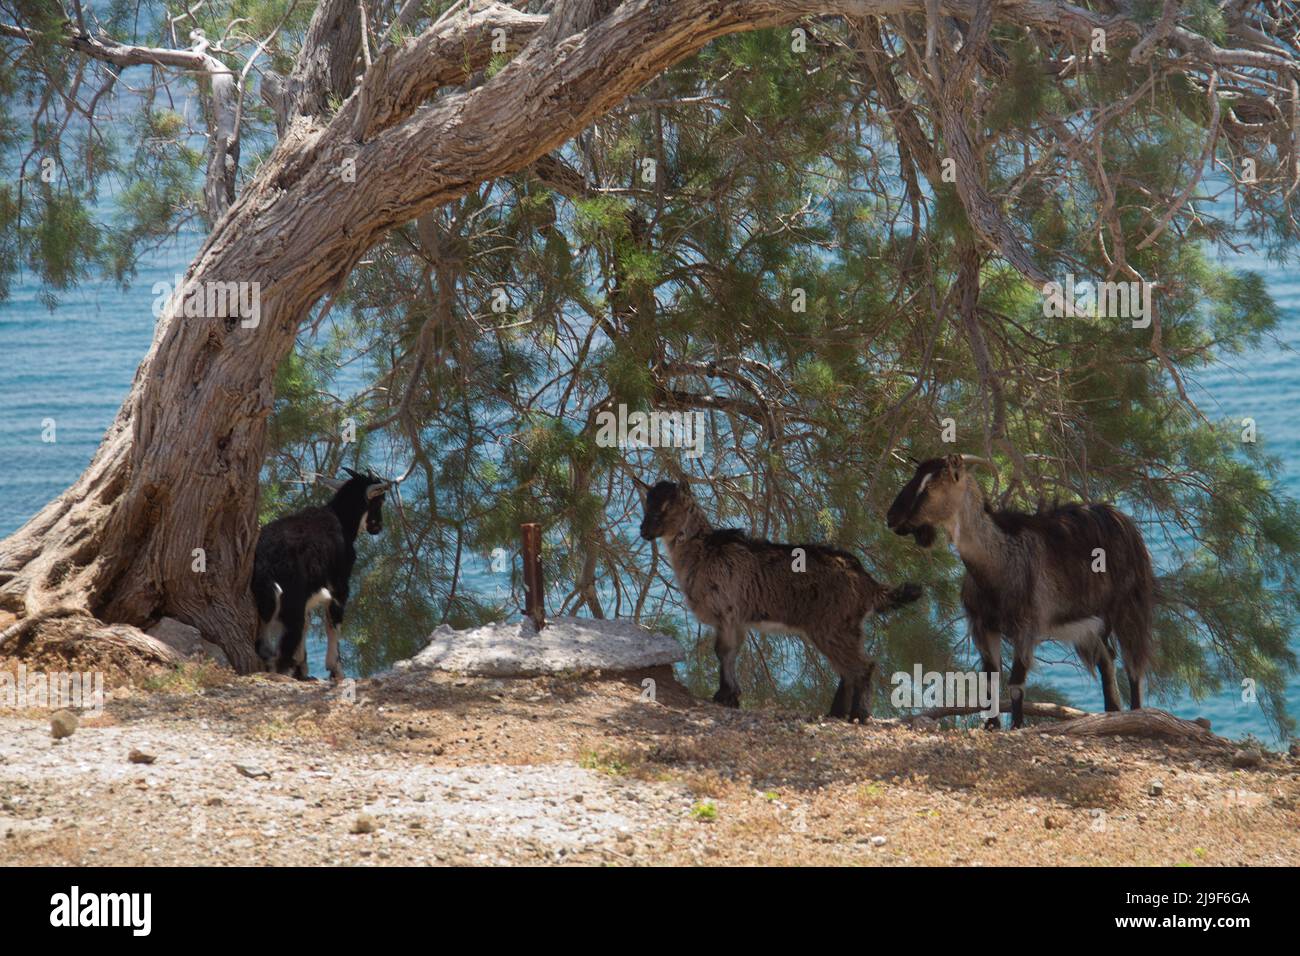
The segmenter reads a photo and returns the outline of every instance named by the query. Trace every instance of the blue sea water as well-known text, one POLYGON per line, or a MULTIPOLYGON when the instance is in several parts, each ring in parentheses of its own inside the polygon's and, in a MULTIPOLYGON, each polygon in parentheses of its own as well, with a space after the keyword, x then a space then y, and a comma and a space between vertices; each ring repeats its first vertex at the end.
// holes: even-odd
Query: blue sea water
MULTIPOLYGON (((124 290, 110 283, 92 282, 60 294, 57 309, 48 309, 34 283, 18 280, 8 301, 0 303, 0 526, 0 537, 11 532, 72 483, 88 463, 126 393, 154 332, 154 283, 170 283, 187 265, 200 237, 186 233, 161 247, 144 261, 129 288, 124 290)), ((1212 419, 1254 417, 1265 449, 1285 463, 1284 488, 1292 497, 1300 496, 1300 384, 1300 275, 1248 256, 1233 263, 1262 273, 1285 318, 1276 341, 1200 376, 1191 385, 1194 397, 1212 419)), ((1158 702, 1184 717, 1209 716, 1218 732, 1234 737, 1250 734, 1277 744, 1257 704, 1243 703, 1239 687, 1225 687, 1223 692, 1203 701, 1184 699, 1158 702)), ((1085 707, 1098 707, 1101 693, 1095 680, 1070 663, 1046 664, 1037 672, 1085 707)), ((1291 713, 1300 715, 1300 680, 1291 681, 1288 697, 1291 713)), ((324 648, 313 646, 311 659, 321 661, 324 648)), ((1064 659, 1070 655, 1063 651, 1045 656, 1064 659)), ((472 578, 487 578, 471 570, 472 578)))

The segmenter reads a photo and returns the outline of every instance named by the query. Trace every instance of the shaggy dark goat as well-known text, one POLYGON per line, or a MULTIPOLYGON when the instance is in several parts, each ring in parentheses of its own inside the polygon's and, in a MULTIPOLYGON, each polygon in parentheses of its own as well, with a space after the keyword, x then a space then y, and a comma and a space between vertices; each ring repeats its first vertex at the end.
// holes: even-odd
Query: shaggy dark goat
MULTIPOLYGON (((1023 725, 1023 687, 1038 642, 1053 640, 1071 643, 1085 666, 1100 673, 1106 711, 1120 710, 1112 636, 1117 638, 1129 682, 1131 708, 1141 708, 1141 680, 1153 656, 1151 629, 1154 579, 1150 558, 1139 529, 1131 519, 1107 504, 1071 504, 1035 514, 990 509, 970 472, 970 466, 989 463, 973 456, 952 455, 923 462, 888 510, 887 523, 898 535, 912 534, 919 545, 929 547, 942 526, 966 566, 961 597, 985 673, 1000 674, 1002 639, 1008 640, 1015 654, 1010 679, 1013 728, 1023 725)), ((995 716, 985 726, 999 726, 995 716)))
POLYGON ((300 680, 308 678, 304 633, 311 611, 323 606, 328 642, 325 666, 334 681, 343 677, 338 651, 339 631, 349 594, 349 580, 356 558, 354 543, 363 525, 372 536, 382 532, 382 502, 391 483, 374 476, 345 469, 351 477, 346 481, 320 480, 336 491, 327 505, 305 509, 269 523, 262 529, 256 549, 252 587, 260 622, 257 650, 263 662, 274 663, 278 673, 291 673, 300 680))
POLYGON ((675 576, 694 615, 716 630, 715 649, 720 665, 720 686, 713 700, 727 706, 738 707, 740 693, 734 665, 747 629, 797 633, 827 657, 840 679, 829 716, 865 721, 870 715, 869 686, 875 663, 864 653, 861 626, 865 615, 892 609, 916 600, 922 591, 915 583, 892 589, 876 582, 851 553, 820 545, 775 543, 750 537, 735 529, 713 530, 686 485, 662 481, 648 490, 640 533, 647 540, 664 537, 675 576))

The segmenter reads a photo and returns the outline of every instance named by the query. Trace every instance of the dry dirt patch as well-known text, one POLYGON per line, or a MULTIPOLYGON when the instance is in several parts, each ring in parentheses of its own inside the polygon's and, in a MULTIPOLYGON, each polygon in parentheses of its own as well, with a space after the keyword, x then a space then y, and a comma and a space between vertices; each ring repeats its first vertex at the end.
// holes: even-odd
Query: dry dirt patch
POLYGON ((844 725, 795 713, 731 711, 691 699, 664 670, 654 672, 658 700, 643 700, 641 673, 619 680, 560 676, 518 680, 467 678, 435 672, 403 672, 345 687, 197 673, 188 667, 158 670, 113 694, 103 715, 60 744, 50 739, 47 714, 0 714, 0 862, 62 863, 631 863, 1036 864, 1269 865, 1300 864, 1300 764, 1278 755, 1249 770, 1231 767, 1231 754, 1138 740, 1071 740, 1038 734, 844 725), (151 766, 129 762, 131 749, 158 757, 151 766))

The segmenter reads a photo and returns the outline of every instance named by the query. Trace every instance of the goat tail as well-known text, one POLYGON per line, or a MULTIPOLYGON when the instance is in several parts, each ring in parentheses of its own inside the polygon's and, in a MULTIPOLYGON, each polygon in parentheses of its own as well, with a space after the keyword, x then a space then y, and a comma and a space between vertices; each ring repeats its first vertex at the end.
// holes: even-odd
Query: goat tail
POLYGON ((874 611, 878 613, 891 611, 916 601, 921 597, 923 590, 919 584, 909 582, 897 587, 880 589, 875 605, 874 611))

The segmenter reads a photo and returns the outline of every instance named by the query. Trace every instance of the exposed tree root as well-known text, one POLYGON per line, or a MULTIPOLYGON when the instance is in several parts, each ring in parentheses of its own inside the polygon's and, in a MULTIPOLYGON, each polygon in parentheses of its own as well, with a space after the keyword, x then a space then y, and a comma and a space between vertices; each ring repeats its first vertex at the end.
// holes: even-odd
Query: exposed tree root
MULTIPOLYGON (((1088 736, 1124 735, 1134 737, 1176 739, 1213 746, 1231 748, 1235 744, 1211 732, 1208 724, 1185 720, 1162 710, 1152 708, 1098 713, 1093 713, 1060 704, 1025 702, 1023 708, 1024 716, 1060 720, 1061 724, 1034 728, 1037 732, 1053 735, 1088 736)), ((900 723, 913 724, 922 719, 936 720, 945 717, 979 714, 984 709, 977 706, 931 708, 920 713, 899 718, 900 723)), ((1000 713, 1010 713, 1011 701, 1003 701, 999 703, 1000 713)))
POLYGON ((83 616, 90 620, 94 620, 84 606, 73 604, 62 604, 20 619, 0 633, 0 652, 10 653, 20 648, 27 643, 36 628, 48 621, 62 617, 83 616))
MULTIPOLYGON (((1068 720, 1089 715, 1088 711, 1053 703, 1044 703, 1024 702, 1024 714, 1029 717, 1035 717, 1068 720)), ((928 709, 916 714, 899 718, 902 723, 913 723, 922 718, 935 720, 945 717, 971 715, 984 712, 982 707, 975 706, 941 707, 928 709)), ((1011 701, 1005 700, 999 703, 1000 713, 1009 713, 1011 709, 1011 701)))
POLYGON ((0 637, 0 658, 23 664, 34 670, 59 671, 99 671, 112 683, 129 682, 148 669, 159 665, 172 666, 182 663, 183 658, 176 650, 133 626, 120 624, 108 625, 77 608, 61 607, 22 620, 6 629, 0 637))
POLYGON ((1233 743, 1215 734, 1206 726, 1177 717, 1165 711, 1152 708, 1138 710, 1118 711, 1089 714, 1069 720, 1061 724, 1039 729, 1041 733, 1081 736, 1120 735, 1140 737, 1175 739, 1218 747, 1233 748, 1233 743))

